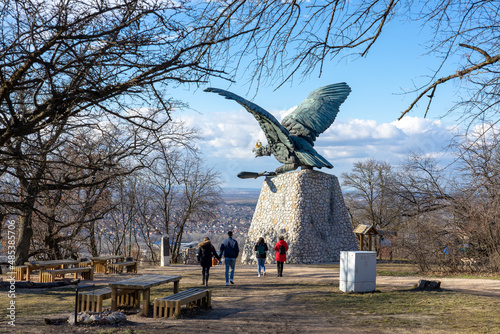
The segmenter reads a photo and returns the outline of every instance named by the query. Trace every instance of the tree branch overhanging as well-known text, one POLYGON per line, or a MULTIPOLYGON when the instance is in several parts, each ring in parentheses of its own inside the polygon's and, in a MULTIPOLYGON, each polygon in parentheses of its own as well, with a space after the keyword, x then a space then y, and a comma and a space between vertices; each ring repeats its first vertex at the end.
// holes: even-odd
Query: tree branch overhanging
POLYGON ((438 86, 451 80, 458 78, 462 79, 465 76, 496 63, 500 61, 500 54, 490 57, 485 51, 480 49, 476 47, 470 46, 464 44, 460 44, 461 46, 469 48, 479 52, 486 58, 483 62, 474 65, 457 72, 456 73, 439 79, 434 82, 421 92, 418 96, 405 111, 404 110, 398 120, 400 120, 412 110, 416 105, 426 94, 429 99, 429 100, 425 114, 426 116, 430 106, 431 102, 435 95, 433 94, 438 86), (431 95, 427 95, 427 94, 431 91, 431 95))

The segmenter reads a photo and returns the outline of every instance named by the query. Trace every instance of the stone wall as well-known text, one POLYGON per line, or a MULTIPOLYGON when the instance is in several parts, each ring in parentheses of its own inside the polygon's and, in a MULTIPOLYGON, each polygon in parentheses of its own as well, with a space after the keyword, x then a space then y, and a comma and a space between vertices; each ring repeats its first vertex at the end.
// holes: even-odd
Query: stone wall
POLYGON ((271 250, 267 256, 267 263, 274 263, 275 250, 272 250, 280 235, 284 236, 289 246, 287 254, 287 262, 308 264, 334 262, 339 261, 340 251, 354 251, 359 250, 358 243, 351 226, 349 215, 342 196, 340 185, 336 176, 313 170, 301 170, 278 175, 274 177, 267 177, 264 182, 242 254, 242 263, 256 263, 254 247, 259 237, 263 237, 271 250))

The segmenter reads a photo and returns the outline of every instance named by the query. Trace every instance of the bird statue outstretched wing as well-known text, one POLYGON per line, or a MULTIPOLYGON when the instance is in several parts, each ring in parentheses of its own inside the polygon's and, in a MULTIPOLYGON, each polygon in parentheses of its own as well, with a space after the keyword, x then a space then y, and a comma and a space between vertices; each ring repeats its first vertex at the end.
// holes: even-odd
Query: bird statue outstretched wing
POLYGON ((290 114, 285 117, 281 123, 289 132, 290 135, 307 139, 312 146, 317 136, 318 136, 331 126, 339 111, 339 106, 345 101, 352 89, 344 82, 321 87, 310 93, 308 97, 290 114))
MULTIPOLYGON (((277 168, 275 172, 279 173, 294 170, 300 166, 304 168, 321 167, 333 168, 333 166, 313 148, 315 139, 333 123, 339 110, 339 106, 344 102, 351 90, 346 83, 338 83, 319 88, 310 93, 308 97, 290 114, 284 118, 281 125, 273 115, 257 105, 233 93, 218 88, 208 88, 203 91, 216 93, 237 102, 256 118, 265 134, 269 145, 254 149, 256 156, 274 155, 276 159, 285 165, 277 168)), ((251 173, 244 172, 252 177, 262 175, 266 173, 251 173)))
POLYGON ((223 96, 227 99, 233 100, 241 105, 250 113, 255 117, 265 134, 269 144, 283 143, 288 149, 293 149, 293 144, 290 139, 288 130, 284 128, 274 116, 259 106, 231 92, 216 88, 208 88, 203 91, 216 93, 223 96))

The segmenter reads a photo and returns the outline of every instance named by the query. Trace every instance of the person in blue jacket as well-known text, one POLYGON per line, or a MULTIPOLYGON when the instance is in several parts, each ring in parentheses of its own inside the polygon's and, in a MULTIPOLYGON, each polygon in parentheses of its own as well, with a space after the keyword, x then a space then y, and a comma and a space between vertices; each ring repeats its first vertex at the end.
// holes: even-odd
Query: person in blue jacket
POLYGON ((232 238, 233 234, 233 231, 228 231, 228 238, 221 243, 220 250, 220 257, 224 256, 225 268, 225 274, 226 284, 224 285, 229 285, 229 282, 234 285, 234 274, 236 259, 239 254, 239 249, 238 242, 232 238), (230 277, 229 274, 229 268, 231 268, 230 277))

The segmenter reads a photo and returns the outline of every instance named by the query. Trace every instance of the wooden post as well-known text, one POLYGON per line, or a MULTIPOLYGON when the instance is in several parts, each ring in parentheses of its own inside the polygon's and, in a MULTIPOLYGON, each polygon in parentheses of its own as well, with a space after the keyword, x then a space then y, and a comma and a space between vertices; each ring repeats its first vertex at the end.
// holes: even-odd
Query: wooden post
POLYGON ((116 311, 117 309, 117 289, 116 287, 112 287, 111 298, 111 311, 116 311))
POLYGON ((176 301, 178 302, 175 302, 175 312, 174 310, 173 315, 178 316, 180 313, 181 308, 180 301, 176 301))
POLYGON ((179 281, 175 281, 174 284, 174 294, 179 292, 179 283, 180 283, 179 281))
POLYGON ((147 317, 149 313, 150 292, 150 291, 149 287, 148 289, 143 289, 143 310, 142 312, 145 317, 147 317))
POLYGON ((207 308, 210 308, 211 306, 211 290, 208 290, 207 293, 207 308))
POLYGON ((26 281, 30 281, 31 270, 32 268, 30 267, 32 266, 28 264, 27 266, 26 275, 26 281))

